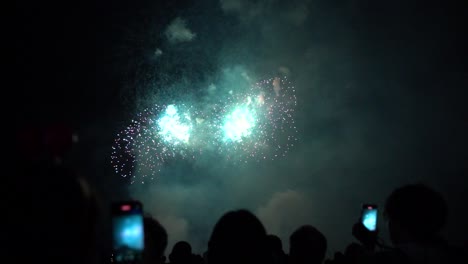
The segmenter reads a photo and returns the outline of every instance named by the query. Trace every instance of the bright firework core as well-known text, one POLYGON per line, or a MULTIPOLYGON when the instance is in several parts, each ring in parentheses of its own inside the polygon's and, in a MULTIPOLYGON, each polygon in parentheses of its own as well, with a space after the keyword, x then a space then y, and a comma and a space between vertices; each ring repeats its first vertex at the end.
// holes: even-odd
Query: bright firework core
POLYGON ((165 141, 170 142, 176 145, 180 143, 188 143, 190 136, 191 129, 192 131, 191 119, 188 113, 184 113, 181 117, 178 113, 177 109, 175 105, 168 105, 163 115, 159 118, 157 122, 158 126, 159 134, 165 141))
POLYGON ((248 137, 251 133, 256 124, 255 116, 255 112, 249 109, 247 104, 243 106, 239 106, 235 108, 232 112, 225 117, 223 128, 224 134, 224 140, 227 141, 241 142, 243 138, 248 137))

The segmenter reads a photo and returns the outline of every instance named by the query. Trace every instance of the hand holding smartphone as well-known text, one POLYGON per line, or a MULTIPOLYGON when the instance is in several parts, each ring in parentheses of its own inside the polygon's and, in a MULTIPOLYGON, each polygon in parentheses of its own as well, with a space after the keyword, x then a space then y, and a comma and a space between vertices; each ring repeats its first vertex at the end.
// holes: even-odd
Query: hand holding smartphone
POLYGON ((352 232, 353 236, 363 244, 363 245, 370 250, 374 249, 377 242, 378 231, 377 226, 377 218, 378 216, 377 205, 373 204, 363 204, 361 208, 359 222, 353 225, 352 232))
POLYGON ((142 204, 137 201, 127 201, 125 202, 114 202, 111 209, 112 217, 113 250, 113 257, 114 261, 119 263, 126 262, 136 262, 141 261, 144 248, 144 236, 143 213, 142 204))

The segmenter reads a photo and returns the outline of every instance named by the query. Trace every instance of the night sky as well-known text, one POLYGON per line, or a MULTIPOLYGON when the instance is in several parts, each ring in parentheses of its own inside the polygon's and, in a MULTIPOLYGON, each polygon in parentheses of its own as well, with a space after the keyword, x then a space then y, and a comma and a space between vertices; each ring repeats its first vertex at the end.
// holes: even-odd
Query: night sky
MULTIPOLYGON (((182 239, 190 241, 196 252, 204 252, 214 222, 228 209, 247 208, 259 216, 269 232, 280 236, 287 252, 287 238, 295 228, 306 223, 314 225, 329 239, 329 255, 351 242, 351 227, 358 217, 361 203, 373 202, 382 206, 386 196, 395 188, 407 183, 424 182, 443 193, 449 204, 450 215, 445 234, 453 243, 460 243, 468 235, 468 215, 462 201, 467 200, 468 154, 468 128, 466 104, 468 83, 467 60, 466 4, 435 3, 427 1, 382 1, 268 0, 136 1, 15 1, 17 12, 13 22, 15 54, 14 79, 12 91, 16 128, 64 123, 74 128, 80 137, 67 162, 87 176, 96 187, 104 204, 117 199, 136 198, 142 201, 146 210, 161 221, 169 233, 170 245, 182 239), (283 159, 236 166, 228 162, 216 162, 218 157, 206 155, 195 161, 175 161, 170 163, 158 179, 147 184, 131 185, 112 171, 109 158, 114 137, 139 111, 154 104, 170 103, 171 95, 193 94, 192 101, 199 103, 197 95, 210 84, 220 82, 226 72, 248 75, 255 79, 287 73, 295 85, 298 102, 296 116, 298 144, 283 159)), ((382 218, 379 224, 386 239, 385 224, 382 218)))

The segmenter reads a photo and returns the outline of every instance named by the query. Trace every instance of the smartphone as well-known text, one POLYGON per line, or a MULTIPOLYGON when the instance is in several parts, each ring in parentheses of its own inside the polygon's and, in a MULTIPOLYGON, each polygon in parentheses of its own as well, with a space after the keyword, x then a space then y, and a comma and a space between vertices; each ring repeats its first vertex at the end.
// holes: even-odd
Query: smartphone
POLYGON ((136 262, 141 261, 144 248, 144 236, 143 213, 142 203, 136 201, 127 201, 123 202, 114 202, 111 207, 112 221, 113 247, 113 260, 116 262, 136 262))
POLYGON ((376 231, 377 227, 377 222, 378 212, 377 205, 373 204, 363 204, 361 212, 361 221, 365 228, 369 230, 370 231, 376 231))

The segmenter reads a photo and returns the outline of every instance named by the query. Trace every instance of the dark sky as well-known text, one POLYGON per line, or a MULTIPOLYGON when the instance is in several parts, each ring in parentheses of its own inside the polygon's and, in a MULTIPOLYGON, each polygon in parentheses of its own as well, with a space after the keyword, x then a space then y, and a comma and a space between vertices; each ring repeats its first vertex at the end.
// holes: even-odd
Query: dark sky
POLYGON ((245 207, 259 215, 269 231, 285 239, 296 226, 307 223, 315 224, 330 240, 330 252, 340 249, 351 240, 350 228, 358 214, 360 203, 369 201, 381 204, 393 188, 408 183, 425 182, 444 194, 450 205, 449 223, 446 233, 451 240, 458 242, 467 235, 468 214, 461 201, 467 200, 468 127, 466 106, 468 77, 466 69, 467 54, 466 4, 420 1, 327 1, 323 0, 283 1, 212 0, 196 1, 104 0, 100 1, 23 1, 16 3, 17 15, 13 20, 15 53, 14 110, 18 128, 65 122, 80 132, 80 141, 73 155, 73 164, 87 175, 101 193, 105 201, 131 196, 143 200, 148 211, 159 218, 167 226, 172 244, 178 239, 189 239, 198 251, 204 250, 212 225, 226 210, 245 207), (287 71, 297 87, 299 144, 286 158, 278 162, 240 167, 225 164, 213 166, 208 156, 194 164, 177 164, 167 170, 167 177, 155 184, 129 187, 112 172, 109 163, 110 145, 116 132, 137 112, 164 93, 197 93, 201 86, 219 81, 227 69, 235 69, 255 77, 287 71), (183 21, 183 27, 169 31, 174 21, 183 21))

